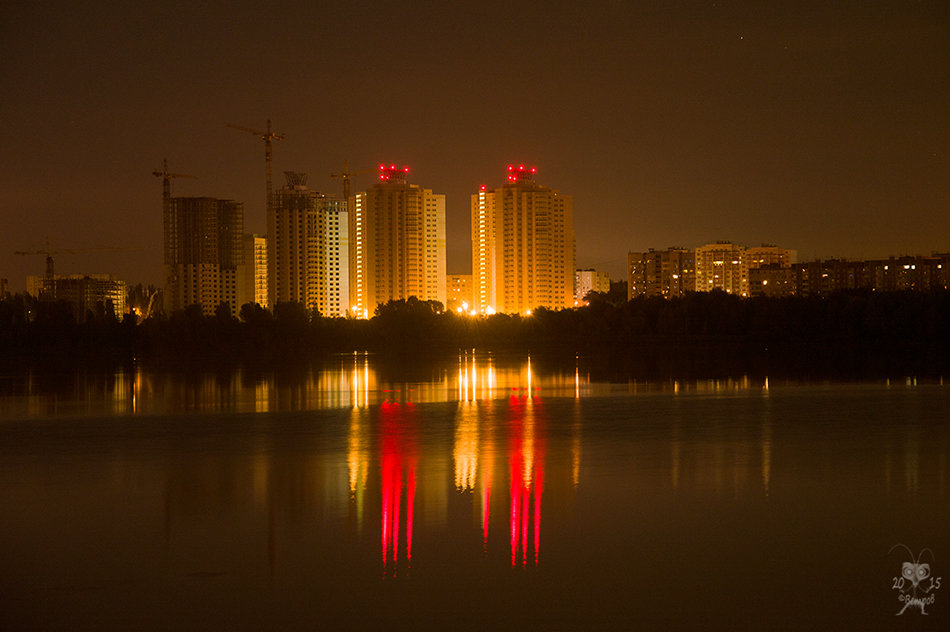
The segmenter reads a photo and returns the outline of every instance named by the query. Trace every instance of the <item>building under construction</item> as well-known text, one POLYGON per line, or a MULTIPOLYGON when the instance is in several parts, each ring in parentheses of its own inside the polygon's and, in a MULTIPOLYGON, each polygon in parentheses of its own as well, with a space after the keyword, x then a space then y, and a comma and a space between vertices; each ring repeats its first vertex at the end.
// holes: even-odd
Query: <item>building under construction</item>
POLYGON ((165 294, 165 309, 170 312, 181 310, 191 305, 199 304, 206 315, 212 315, 222 302, 228 303, 233 316, 238 316, 241 305, 251 300, 244 283, 244 250, 242 244, 244 217, 243 203, 206 197, 169 197, 164 202, 164 257, 166 277, 165 294))
POLYGON ((109 317, 122 318, 126 311, 126 283, 107 274, 27 276, 27 292, 41 301, 48 302, 63 301, 71 305, 76 322, 84 322, 91 317, 109 317))

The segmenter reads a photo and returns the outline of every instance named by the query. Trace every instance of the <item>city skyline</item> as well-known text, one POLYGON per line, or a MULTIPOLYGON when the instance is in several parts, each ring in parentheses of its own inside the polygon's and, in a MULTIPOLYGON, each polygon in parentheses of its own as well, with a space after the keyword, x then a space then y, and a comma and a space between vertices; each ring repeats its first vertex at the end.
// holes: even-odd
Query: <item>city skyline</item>
MULTIPOLYGON (((945 218, 950 202, 950 126, 944 110, 950 98, 950 8, 940 2, 855 2, 768 7, 749 2, 666 6, 602 3, 583 7, 562 3, 513 7, 494 3, 436 11, 434 6, 193 6, 171 2, 160 7, 80 7, 64 3, 4 8, 1 63, 7 98, 1 106, 7 150, 0 159, 0 274, 14 291, 23 291, 26 275, 43 273, 43 258, 15 256, 13 251, 52 250, 97 249, 56 257, 58 273, 110 273, 129 282, 162 283, 161 183, 151 175, 167 157, 170 171, 198 176, 172 182, 174 196, 232 199, 245 205, 247 233, 265 233, 264 172, 260 140, 226 125, 263 129, 268 118, 284 139, 273 144, 273 170, 309 172, 312 189, 334 196, 343 191, 331 173, 372 169, 381 161, 408 164, 420 181, 446 195, 447 272, 470 273, 469 196, 481 186, 499 186, 505 164, 536 164, 545 182, 574 196, 578 268, 598 268, 622 279, 627 252, 728 240, 749 245, 773 243, 798 250, 801 260, 832 257, 867 258, 950 250, 945 218)), ((373 175, 352 177, 353 192, 371 187, 373 175)))

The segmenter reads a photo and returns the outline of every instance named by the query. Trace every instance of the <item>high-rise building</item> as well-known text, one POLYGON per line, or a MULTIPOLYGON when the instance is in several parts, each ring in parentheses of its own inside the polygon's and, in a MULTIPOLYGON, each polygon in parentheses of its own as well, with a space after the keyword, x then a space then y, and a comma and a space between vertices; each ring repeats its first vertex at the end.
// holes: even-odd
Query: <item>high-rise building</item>
POLYGON ((745 258, 745 247, 729 242, 722 241, 695 248, 695 291, 710 291, 716 289, 741 296, 749 296, 748 264, 745 258))
POLYGON ((575 301, 580 303, 589 292, 593 292, 606 293, 610 291, 610 281, 609 274, 603 271, 599 271, 592 269, 575 270, 575 301))
POLYGON ((685 248, 672 247, 662 251, 650 249, 646 252, 628 252, 628 299, 640 296, 662 296, 668 298, 682 296, 688 291, 695 291, 695 256, 693 251, 685 248))
POLYGON ((268 216, 268 294, 271 308, 280 302, 299 302, 309 309, 315 309, 323 316, 342 316, 346 313, 348 294, 348 225, 346 203, 307 188, 307 173, 285 172, 287 184, 274 195, 272 208, 268 216))
POLYGON ((378 181, 370 189, 351 198, 351 210, 349 218, 350 252, 350 309, 353 316, 372 317, 377 305, 414 296, 420 300, 434 300, 446 304, 446 267, 445 196, 407 182, 408 167, 398 168, 394 165, 380 165, 378 181))
POLYGON ((473 293, 474 309, 481 313, 506 312, 526 312, 537 307, 564 308, 574 306, 575 243, 574 238, 572 197, 538 184, 534 180, 536 169, 508 165, 506 184, 493 190, 482 186, 479 192, 471 196, 473 264, 473 293))
POLYGON ((166 277, 165 304, 169 311, 181 310, 193 304, 200 305, 206 315, 214 314, 219 304, 226 301, 235 317, 239 312, 240 306, 250 298, 243 294, 244 252, 242 245, 244 216, 242 203, 206 197, 169 197, 164 199, 164 256, 166 277))
POLYGON ((243 239, 243 244, 245 264, 244 268, 245 272, 243 281, 245 294, 250 302, 256 303, 265 309, 269 307, 267 239, 263 236, 252 234, 244 234, 243 239))

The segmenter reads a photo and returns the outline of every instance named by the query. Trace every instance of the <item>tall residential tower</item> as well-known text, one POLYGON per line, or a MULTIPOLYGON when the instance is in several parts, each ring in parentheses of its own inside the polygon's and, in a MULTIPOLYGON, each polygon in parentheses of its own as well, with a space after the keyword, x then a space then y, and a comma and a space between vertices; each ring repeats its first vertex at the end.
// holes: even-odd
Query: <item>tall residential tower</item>
POLYGON ((473 291, 474 309, 482 313, 505 312, 526 312, 537 307, 566 308, 574 305, 575 242, 574 238, 572 197, 538 184, 533 180, 537 169, 508 165, 506 184, 494 190, 482 186, 479 192, 471 196, 473 264, 473 291))
POLYGON ((350 314, 362 317, 372 316, 377 306, 392 300, 406 299, 413 296, 420 300, 434 300, 446 304, 446 259, 445 196, 407 182, 408 167, 398 168, 394 165, 379 165, 379 181, 367 191, 351 197, 349 222, 350 244, 350 314))
POLYGON ((348 293, 348 225, 345 201, 328 197, 308 188, 306 173, 284 172, 288 183, 273 196, 273 204, 268 216, 268 289, 270 306, 289 301, 302 303, 307 309, 314 309, 324 316, 342 316, 346 313, 348 293))

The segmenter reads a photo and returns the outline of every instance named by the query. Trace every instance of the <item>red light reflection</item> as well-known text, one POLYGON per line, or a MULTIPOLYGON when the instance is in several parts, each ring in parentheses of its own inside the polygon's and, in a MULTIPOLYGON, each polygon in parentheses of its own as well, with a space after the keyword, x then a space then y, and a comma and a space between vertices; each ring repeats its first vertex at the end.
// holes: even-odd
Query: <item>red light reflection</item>
POLYGON ((381 407, 381 481, 382 503, 381 538, 383 568, 386 576, 397 576, 400 566, 400 552, 405 551, 404 568, 406 572, 411 568, 412 552, 414 503, 416 488, 417 451, 414 433, 414 421, 410 415, 411 407, 392 403, 384 403, 381 407), (405 544, 401 546, 400 537, 405 532, 405 544), (401 519, 405 509, 405 524, 401 519))
POLYGON ((539 561, 541 514, 541 498, 543 493, 545 452, 543 438, 538 434, 535 418, 539 402, 512 396, 509 401, 512 419, 510 425, 510 546, 512 566, 527 565, 529 557, 536 566, 539 561))

